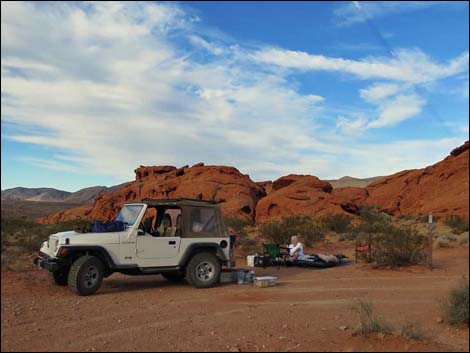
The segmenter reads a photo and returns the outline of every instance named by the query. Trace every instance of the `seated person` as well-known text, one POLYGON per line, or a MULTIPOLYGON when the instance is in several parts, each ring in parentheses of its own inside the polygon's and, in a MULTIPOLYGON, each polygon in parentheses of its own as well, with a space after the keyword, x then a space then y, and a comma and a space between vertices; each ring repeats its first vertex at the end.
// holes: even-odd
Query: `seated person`
POLYGON ((299 260, 303 260, 305 259, 305 255, 303 249, 303 247, 299 240, 297 236, 292 236, 291 241, 291 245, 289 245, 289 252, 290 260, 293 261, 299 260))
POLYGON ((146 218, 143 224, 143 229, 146 233, 151 234, 155 233, 154 232, 153 222, 154 218, 155 217, 149 217, 147 218, 146 218))
POLYGON ((175 237, 176 235, 176 227, 172 227, 172 225, 171 218, 169 214, 165 214, 157 230, 159 236, 162 237, 175 237))
MULTIPOLYGON (((315 260, 315 256, 307 255, 304 254, 303 247, 299 241, 298 236, 293 236, 291 239, 291 245, 289 245, 289 250, 290 260, 293 261, 302 260, 313 261, 315 260)), ((319 254, 315 255, 321 260, 328 263, 339 263, 340 259, 337 256, 333 255, 319 254)))
POLYGON ((171 227, 171 219, 168 215, 166 213, 160 223, 160 226, 157 228, 158 236, 163 237, 168 236, 166 235, 167 229, 171 227))

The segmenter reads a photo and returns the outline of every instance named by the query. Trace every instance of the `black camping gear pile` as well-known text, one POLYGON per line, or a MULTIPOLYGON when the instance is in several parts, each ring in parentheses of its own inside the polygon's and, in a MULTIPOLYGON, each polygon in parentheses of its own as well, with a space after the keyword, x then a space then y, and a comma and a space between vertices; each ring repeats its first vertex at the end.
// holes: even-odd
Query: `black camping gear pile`
POLYGON ((348 258, 344 255, 334 255, 338 260, 338 262, 331 262, 325 261, 315 254, 310 255, 306 255, 304 260, 300 260, 292 261, 289 255, 289 249, 285 247, 282 247, 278 244, 263 244, 263 254, 254 257, 254 266, 264 268, 274 266, 280 267, 281 266, 294 266, 308 268, 327 268, 345 264, 344 259, 348 258))

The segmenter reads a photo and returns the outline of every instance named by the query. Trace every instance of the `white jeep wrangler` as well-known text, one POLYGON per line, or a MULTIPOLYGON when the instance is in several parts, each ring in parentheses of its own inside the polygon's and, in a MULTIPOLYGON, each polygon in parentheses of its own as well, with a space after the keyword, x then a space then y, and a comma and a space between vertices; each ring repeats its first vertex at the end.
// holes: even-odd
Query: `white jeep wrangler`
POLYGON ((214 202, 188 199, 168 199, 164 200, 145 200, 139 203, 131 203, 124 205, 115 221, 123 227, 117 231, 93 232, 84 232, 70 231, 53 234, 43 244, 34 262, 38 267, 47 269, 57 285, 67 285, 79 295, 92 295, 98 290, 104 278, 116 272, 128 275, 151 275, 160 274, 170 281, 185 281, 197 288, 209 288, 219 283, 222 266, 233 267, 235 237, 229 235, 223 219, 220 205, 214 202))

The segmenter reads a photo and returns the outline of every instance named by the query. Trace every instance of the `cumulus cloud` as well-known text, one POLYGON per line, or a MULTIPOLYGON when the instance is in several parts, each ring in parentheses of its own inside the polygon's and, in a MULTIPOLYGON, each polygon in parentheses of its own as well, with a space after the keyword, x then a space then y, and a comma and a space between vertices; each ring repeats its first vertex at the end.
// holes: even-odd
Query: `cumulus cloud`
POLYGON ((343 72, 364 80, 369 79, 384 79, 412 83, 424 83, 456 75, 467 70, 469 63, 469 55, 467 51, 446 63, 436 63, 427 55, 419 49, 404 49, 396 50, 391 58, 375 57, 365 58, 361 60, 355 60, 310 54, 305 52, 288 50, 275 48, 269 48, 260 51, 254 54, 255 59, 261 62, 287 68, 309 71, 324 71, 343 72))
MULTIPOLYGON (((51 161, 27 155, 23 160, 35 165, 56 170, 84 171, 113 176, 127 180, 133 177, 132 170, 139 164, 164 164, 183 165, 203 161, 210 164, 234 164, 257 179, 272 179, 288 172, 313 174, 329 177, 341 176, 339 157, 358 161, 370 147, 343 136, 330 136, 318 127, 322 109, 328 102, 319 91, 301 93, 290 76, 290 69, 331 71, 349 74, 360 80, 375 79, 382 81, 361 91, 361 96, 378 110, 373 119, 361 116, 356 122, 346 118, 337 122, 338 128, 361 129, 382 127, 402 121, 419 112, 426 100, 413 93, 395 90, 393 85, 422 83, 453 75, 468 64, 468 53, 445 63, 437 63, 419 50, 401 50, 392 58, 365 58, 361 60, 328 57, 259 46, 234 45, 198 32, 199 19, 170 3, 41 3, 13 2, 1 4, 1 60, 2 124, 15 124, 15 130, 1 137, 23 143, 51 147, 59 153, 51 161)), ((401 153, 402 159, 395 164, 396 171, 413 163, 416 155, 401 153)), ((372 158, 361 174, 373 175, 379 170, 378 156, 372 158)), ((440 154, 457 144, 452 140, 440 145, 440 154)))
MULTIPOLYGON (((9 3, 2 6, 2 122, 36 127, 35 132, 17 130, 6 138, 20 142, 54 147, 62 151, 69 151, 83 168, 128 179, 136 164, 182 164, 200 161, 229 164, 236 158, 252 165, 261 160, 275 163, 280 160, 293 164, 299 163, 299 149, 314 148, 316 141, 311 123, 315 116, 316 105, 324 99, 315 93, 301 95, 282 78, 255 65, 241 62, 236 52, 204 61, 191 58, 191 53, 175 43, 189 38, 190 44, 201 46, 215 54, 237 50, 229 46, 219 51, 213 43, 194 34, 193 21, 179 8, 172 5, 151 3, 128 4, 114 3, 110 5, 95 3, 77 6, 68 4, 9 3)), ((49 163, 42 166, 58 168, 49 163)))
POLYGON ((376 102, 393 95, 397 94, 402 88, 400 85, 392 83, 376 83, 366 88, 360 90, 360 96, 365 100, 372 103, 376 102))
POLYGON ((368 124, 369 127, 374 128, 392 125, 407 119, 420 113, 422 108, 426 101, 417 95, 413 94, 414 95, 398 95, 393 99, 387 102, 380 108, 381 110, 379 118, 373 121, 368 124))
POLYGON ((335 9, 334 14, 335 22, 341 26, 349 26, 382 17, 387 15, 398 14, 424 9, 431 7, 445 5, 448 7, 450 5, 455 7, 463 4, 458 4, 458 2, 444 1, 362 1, 353 1, 349 2, 343 2, 340 6, 335 9))

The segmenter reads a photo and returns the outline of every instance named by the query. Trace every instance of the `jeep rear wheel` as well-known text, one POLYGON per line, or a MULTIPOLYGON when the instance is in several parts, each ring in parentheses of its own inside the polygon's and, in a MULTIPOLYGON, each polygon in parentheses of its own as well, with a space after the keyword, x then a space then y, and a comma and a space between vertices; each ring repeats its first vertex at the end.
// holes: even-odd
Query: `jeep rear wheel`
POLYGON ((161 275, 168 281, 174 283, 179 283, 183 282, 185 278, 185 274, 180 272, 170 272, 166 273, 162 273, 161 275))
POLYGON ((104 272, 104 266, 100 259, 94 256, 90 256, 86 255, 79 258, 73 263, 68 276, 68 284, 70 289, 74 292, 82 296, 85 296, 93 294, 98 290, 102 283, 104 272))
POLYGON ((193 287, 198 288, 210 288, 219 283, 220 279, 221 270, 221 266, 220 262, 216 256, 210 253, 199 253, 192 258, 189 262, 186 271, 186 279, 193 287))
POLYGON ((51 279, 54 284, 61 286, 67 286, 68 282, 68 273, 65 271, 61 271, 57 272, 54 272, 50 273, 51 279))

